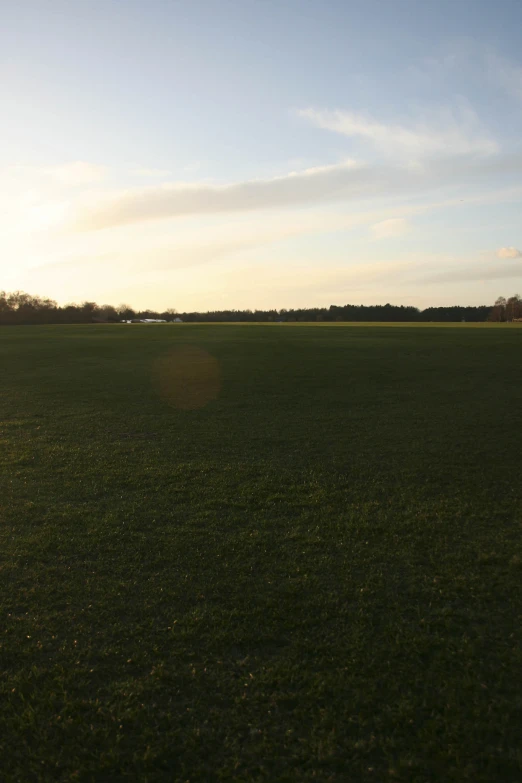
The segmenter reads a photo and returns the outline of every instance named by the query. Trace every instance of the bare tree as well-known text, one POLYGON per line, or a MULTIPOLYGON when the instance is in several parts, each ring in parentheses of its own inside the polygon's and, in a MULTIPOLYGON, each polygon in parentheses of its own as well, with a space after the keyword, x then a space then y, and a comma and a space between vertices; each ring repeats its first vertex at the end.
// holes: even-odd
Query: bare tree
POLYGON ((496 322, 502 322, 506 320, 506 299, 503 297, 498 297, 489 316, 488 320, 496 322))
POLYGON ((507 321, 512 321, 522 316, 522 301, 519 295, 515 293, 515 295, 509 298, 508 299, 505 306, 505 315, 507 321))

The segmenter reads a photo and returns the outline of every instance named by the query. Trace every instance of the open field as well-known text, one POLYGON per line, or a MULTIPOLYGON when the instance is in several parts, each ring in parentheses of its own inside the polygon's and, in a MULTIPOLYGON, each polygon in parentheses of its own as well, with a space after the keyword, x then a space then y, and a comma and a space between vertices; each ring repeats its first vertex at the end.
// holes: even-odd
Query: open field
POLYGON ((522 329, 500 325, 319 325, 257 325, 21 327, 0 329, 0 512, 1 516, 0 763, 2 781, 336 781, 456 781, 516 783, 522 780, 522 362, 522 329))

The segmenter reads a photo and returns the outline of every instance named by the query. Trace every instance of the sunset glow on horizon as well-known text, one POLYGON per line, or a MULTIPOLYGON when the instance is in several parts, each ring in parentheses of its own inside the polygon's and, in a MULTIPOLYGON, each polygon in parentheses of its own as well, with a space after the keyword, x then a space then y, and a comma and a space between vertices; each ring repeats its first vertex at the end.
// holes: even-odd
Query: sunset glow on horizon
POLYGON ((0 152, 0 288, 49 296, 61 302, 88 300, 162 309, 272 308, 384 302, 419 306, 487 304, 522 289, 522 147, 519 141, 522 107, 521 4, 506 2, 500 15, 494 4, 473 1, 428 3, 393 2, 223 2, 82 2, 24 0, 5 8, 0 50, 3 142, 0 152))

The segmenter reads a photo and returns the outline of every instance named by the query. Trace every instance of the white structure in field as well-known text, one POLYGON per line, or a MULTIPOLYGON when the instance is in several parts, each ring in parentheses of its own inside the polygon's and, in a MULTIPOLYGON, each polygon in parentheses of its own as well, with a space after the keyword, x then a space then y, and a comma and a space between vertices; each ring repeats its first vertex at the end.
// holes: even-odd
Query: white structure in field
MULTIPOLYGON (((129 324, 134 323, 168 323, 168 321, 164 319, 133 319, 131 320, 122 320, 121 323, 125 323, 129 324)), ((173 323, 183 323, 181 318, 178 317, 172 320, 173 323)))

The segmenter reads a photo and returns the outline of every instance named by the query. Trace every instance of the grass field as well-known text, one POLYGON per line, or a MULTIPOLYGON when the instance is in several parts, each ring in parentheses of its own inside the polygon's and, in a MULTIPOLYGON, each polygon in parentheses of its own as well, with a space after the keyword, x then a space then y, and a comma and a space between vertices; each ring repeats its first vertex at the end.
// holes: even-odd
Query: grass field
POLYGON ((185 325, 3 328, 0 332, 1 542, 0 750, 3 781, 336 781, 457 781, 519 783, 522 779, 522 362, 522 328, 479 326, 279 326, 185 325))

